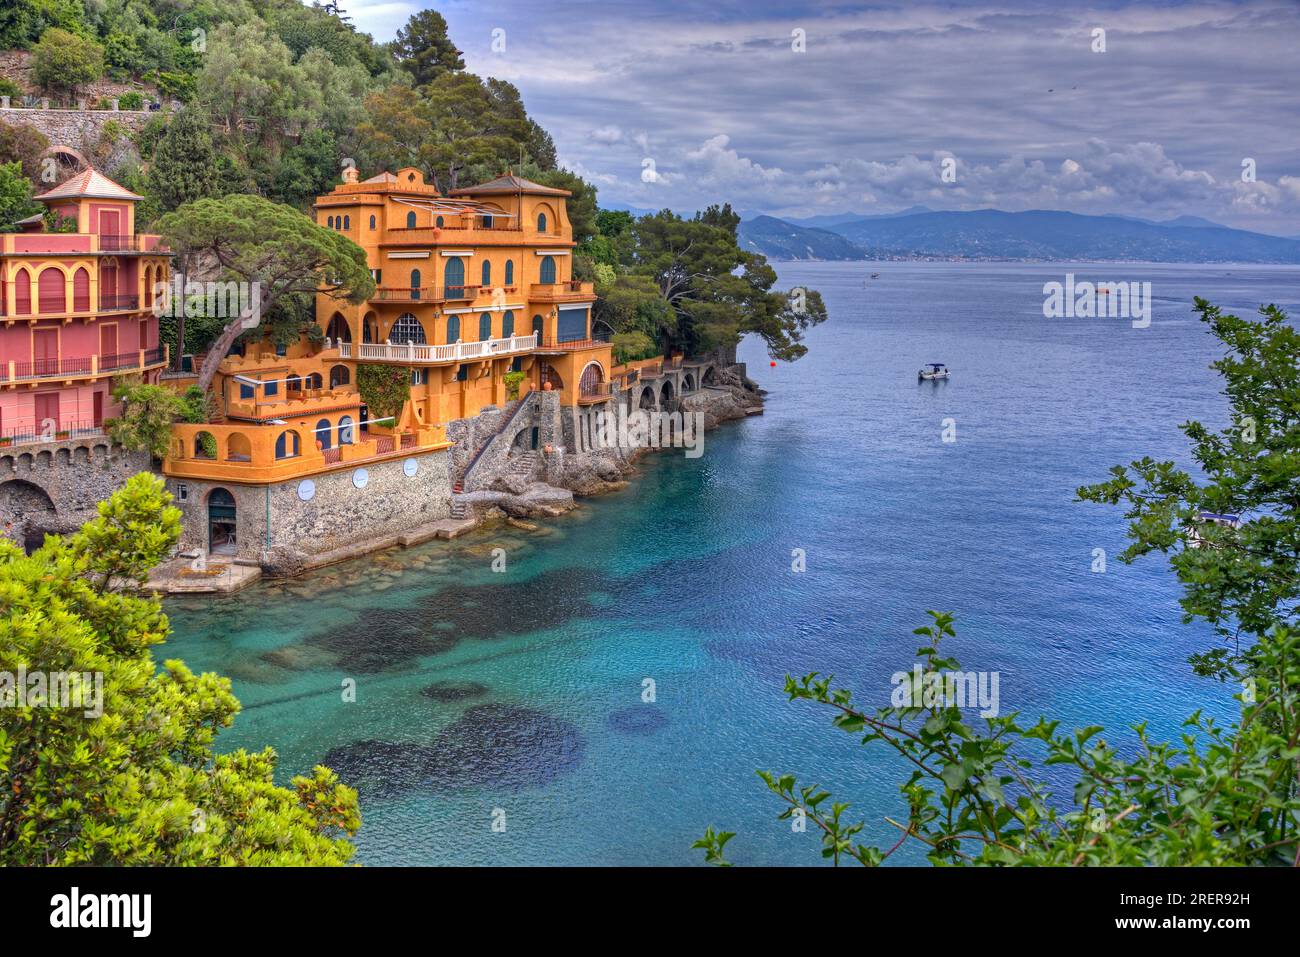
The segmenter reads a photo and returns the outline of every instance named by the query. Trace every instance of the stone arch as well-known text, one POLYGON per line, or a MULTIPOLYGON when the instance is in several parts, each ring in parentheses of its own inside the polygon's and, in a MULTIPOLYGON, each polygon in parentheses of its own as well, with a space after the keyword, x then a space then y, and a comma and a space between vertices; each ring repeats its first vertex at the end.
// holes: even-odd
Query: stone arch
POLYGON ((86 157, 77 150, 65 145, 59 144, 50 146, 41 153, 41 158, 54 158, 58 169, 57 179, 60 184, 72 175, 85 169, 91 165, 86 157))
POLYGON ((47 492, 39 485, 20 479, 11 479, 0 484, 0 527, 11 538, 21 544, 29 554, 43 543, 46 532, 58 531, 61 523, 55 505, 47 492))
POLYGON ((683 393, 695 392, 696 388, 694 373, 690 372, 686 372, 683 377, 682 384, 682 389, 683 393))
POLYGON ((671 380, 665 380, 660 390, 660 406, 666 406, 671 402, 674 397, 674 388, 671 380))
POLYGON ((719 380, 716 366, 710 365, 704 369, 701 382, 703 386, 715 386, 719 384, 719 380))
POLYGON ((638 407, 643 410, 654 409, 658 407, 658 395, 653 385, 645 385, 641 391, 639 398, 638 407))

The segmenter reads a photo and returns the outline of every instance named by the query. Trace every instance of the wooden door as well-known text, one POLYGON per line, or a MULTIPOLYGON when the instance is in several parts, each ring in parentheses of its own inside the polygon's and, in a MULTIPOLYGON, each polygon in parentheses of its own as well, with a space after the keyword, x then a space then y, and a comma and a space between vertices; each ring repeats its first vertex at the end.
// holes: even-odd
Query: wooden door
POLYGON ((33 352, 34 374, 39 375, 55 374, 59 371, 58 350, 59 333, 57 329, 51 328, 37 329, 33 330, 33 352))

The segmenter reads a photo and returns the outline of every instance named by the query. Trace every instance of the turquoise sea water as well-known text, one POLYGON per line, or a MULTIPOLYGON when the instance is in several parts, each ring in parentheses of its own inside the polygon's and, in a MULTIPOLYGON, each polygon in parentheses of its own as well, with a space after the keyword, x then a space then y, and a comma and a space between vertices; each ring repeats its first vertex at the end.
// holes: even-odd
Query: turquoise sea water
POLYGON ((769 393, 766 413, 707 434, 702 459, 670 452, 647 458, 633 486, 530 533, 509 528, 358 561, 216 601, 169 600, 175 636, 161 653, 231 676, 245 709, 222 746, 275 746, 285 778, 328 759, 363 795, 359 861, 370 864, 697 864, 689 845, 709 823, 740 832, 728 849, 737 863, 818 864, 817 836, 793 833, 753 771, 766 767, 824 783, 868 821, 867 838, 892 845, 904 770, 895 759, 830 728, 828 713, 783 699, 786 672, 831 671, 864 702, 887 704, 893 672, 908 669, 927 607, 955 611, 959 636, 951 647, 966 669, 999 672, 1001 710, 1051 714, 1069 724, 1105 723, 1112 743, 1132 742, 1120 728, 1141 720, 1166 738, 1194 708, 1230 715, 1232 690, 1191 676, 1185 657, 1211 643, 1205 627, 1180 625, 1177 584, 1157 557, 1126 567, 1113 559, 1125 545, 1119 511, 1072 502, 1075 487, 1142 453, 1188 461, 1178 423, 1193 417, 1222 426, 1226 407, 1209 364, 1219 353, 1189 308, 1196 293, 1240 312, 1273 301, 1300 316, 1300 270, 1270 267, 899 263, 781 265, 782 285, 808 284, 824 293, 831 319, 810 334, 807 358, 773 369, 754 342, 741 347, 751 373, 769 393), (1043 282, 1062 281, 1068 268, 1081 280, 1151 280, 1156 304, 1151 328, 1135 329, 1125 320, 1043 319, 1043 282), (947 361, 952 380, 917 385, 919 364, 947 361), (507 572, 491 572, 492 548, 507 549, 507 572), (1090 572, 1096 547, 1109 556, 1105 574, 1090 572), (792 549, 805 550, 807 571, 791 571, 792 549), (946 418, 955 419, 957 442, 940 441, 946 418), (342 701, 344 680, 356 680, 356 702, 342 701), (642 702, 645 678, 654 680, 655 703, 642 702))

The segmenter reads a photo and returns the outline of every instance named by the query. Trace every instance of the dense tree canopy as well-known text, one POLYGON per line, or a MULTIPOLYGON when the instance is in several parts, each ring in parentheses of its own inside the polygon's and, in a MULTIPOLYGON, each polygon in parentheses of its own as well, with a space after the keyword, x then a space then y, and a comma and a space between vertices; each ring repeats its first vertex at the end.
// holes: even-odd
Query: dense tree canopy
POLYGON ((392 46, 393 55, 402 68, 410 75, 414 84, 420 86, 432 82, 447 73, 464 70, 464 64, 459 51, 449 37, 446 22, 442 15, 432 9, 420 11, 411 17, 406 26, 400 29, 392 46))

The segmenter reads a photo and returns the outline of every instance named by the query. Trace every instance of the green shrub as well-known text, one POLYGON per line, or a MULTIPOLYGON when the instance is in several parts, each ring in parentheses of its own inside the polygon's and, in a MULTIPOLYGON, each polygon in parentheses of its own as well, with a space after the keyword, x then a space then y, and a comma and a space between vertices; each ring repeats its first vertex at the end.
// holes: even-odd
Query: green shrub
POLYGON ((130 111, 138 111, 142 109, 144 105, 144 98, 142 94, 136 91, 130 91, 119 97, 119 109, 130 111))
POLYGON ((70 94, 102 77, 104 69, 103 48, 95 41, 58 28, 47 29, 34 48, 31 64, 33 81, 44 91, 70 94))
POLYGON ((525 378, 525 373, 518 371, 513 371, 505 374, 503 380, 506 386, 508 399, 514 400, 519 398, 520 391, 520 387, 525 378))

